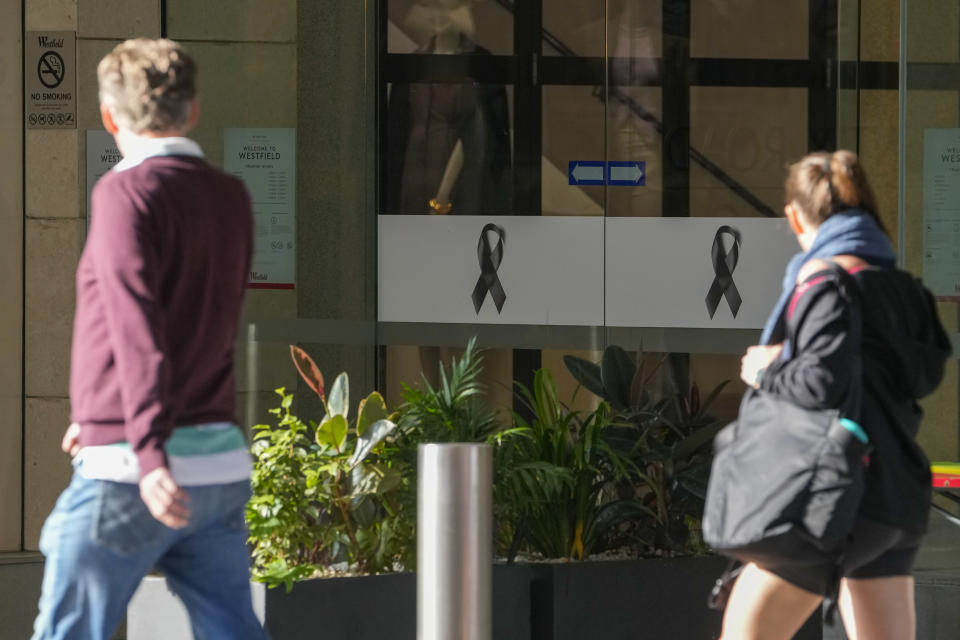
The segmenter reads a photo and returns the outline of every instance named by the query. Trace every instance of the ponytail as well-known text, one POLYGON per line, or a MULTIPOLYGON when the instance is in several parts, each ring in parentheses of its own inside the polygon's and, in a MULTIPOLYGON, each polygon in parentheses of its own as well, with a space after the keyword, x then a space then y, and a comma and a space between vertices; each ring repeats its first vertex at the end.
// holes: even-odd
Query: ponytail
POLYGON ((886 233, 878 211, 874 193, 868 182, 865 172, 855 153, 845 150, 811 153, 798 162, 790 166, 785 188, 786 202, 796 204, 807 221, 817 226, 836 213, 851 209, 860 209, 870 214, 886 233))

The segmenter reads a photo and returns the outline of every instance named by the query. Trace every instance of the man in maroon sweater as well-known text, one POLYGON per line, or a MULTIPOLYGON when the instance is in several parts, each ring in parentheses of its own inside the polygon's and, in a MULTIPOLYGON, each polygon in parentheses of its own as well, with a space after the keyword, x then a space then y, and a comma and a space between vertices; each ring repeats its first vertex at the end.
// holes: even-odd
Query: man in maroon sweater
POLYGON ((74 477, 44 525, 39 546, 47 558, 34 640, 110 638, 141 578, 157 566, 186 605, 196 637, 237 640, 266 638, 252 608, 243 510, 249 495, 250 459, 243 434, 236 425, 233 352, 252 253, 252 213, 248 193, 238 180, 208 165, 198 145, 184 136, 197 123, 196 64, 172 41, 139 39, 121 43, 98 66, 102 120, 125 159, 99 181, 92 196, 90 233, 77 270, 77 298, 70 382, 72 421, 62 445, 73 458, 74 477))

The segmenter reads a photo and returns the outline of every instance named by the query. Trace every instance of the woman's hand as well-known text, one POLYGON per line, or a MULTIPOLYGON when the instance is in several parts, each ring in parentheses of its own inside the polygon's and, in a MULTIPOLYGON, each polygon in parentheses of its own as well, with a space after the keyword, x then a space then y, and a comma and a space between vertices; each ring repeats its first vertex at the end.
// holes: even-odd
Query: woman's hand
POLYGON ((741 362, 741 379, 748 385, 754 388, 759 388, 759 383, 763 373, 770 364, 781 356, 783 349, 783 344, 778 344, 774 345, 761 345, 749 347, 741 362))

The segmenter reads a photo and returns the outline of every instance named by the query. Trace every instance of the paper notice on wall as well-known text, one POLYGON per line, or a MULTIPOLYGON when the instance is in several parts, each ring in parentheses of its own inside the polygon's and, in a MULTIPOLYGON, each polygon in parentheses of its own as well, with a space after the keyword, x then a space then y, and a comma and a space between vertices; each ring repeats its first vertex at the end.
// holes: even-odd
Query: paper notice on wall
POLYGON ((114 166, 122 159, 122 155, 112 135, 104 130, 86 130, 86 188, 87 224, 89 228, 92 213, 90 203, 93 189, 96 183, 114 166))
POLYGON ((924 134, 923 195, 924 228, 923 261, 923 281, 938 298, 960 298, 960 128, 945 129, 926 129, 924 134))
POLYGON ((295 281, 295 128, 225 128, 224 133, 224 170, 244 181, 251 196, 255 222, 254 252, 249 281, 250 288, 293 289, 295 281))

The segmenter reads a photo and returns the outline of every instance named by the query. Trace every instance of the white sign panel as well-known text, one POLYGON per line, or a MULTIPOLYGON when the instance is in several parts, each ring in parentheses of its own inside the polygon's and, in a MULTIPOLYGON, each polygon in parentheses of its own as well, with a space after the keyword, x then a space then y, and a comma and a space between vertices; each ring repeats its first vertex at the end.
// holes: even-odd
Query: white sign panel
POLYGON ((603 217, 599 217, 479 216, 381 215, 379 219, 379 320, 387 322, 466 323, 603 326, 603 217))
POLYGON ((122 159, 122 155, 112 135, 104 130, 86 130, 86 189, 87 223, 89 227, 91 213, 90 200, 93 189, 97 181, 122 159))
POLYGON ((380 215, 379 320, 389 322, 461 323, 647 327, 726 328, 761 328, 778 297, 786 264, 799 249, 784 220, 744 218, 663 218, 420 216, 380 215))
POLYGON ((607 218, 606 223, 606 322, 608 326, 635 327, 737 328, 746 329, 761 328, 780 294, 786 264, 800 249, 785 220, 757 218, 607 218))
POLYGON ((295 272, 295 128, 226 128, 224 132, 224 170, 242 179, 251 195, 255 220, 255 245, 249 283, 250 288, 294 289, 295 272))
POLYGON ((924 231, 923 281, 937 297, 960 297, 960 128, 946 129, 925 129, 924 136, 923 192, 924 231))

